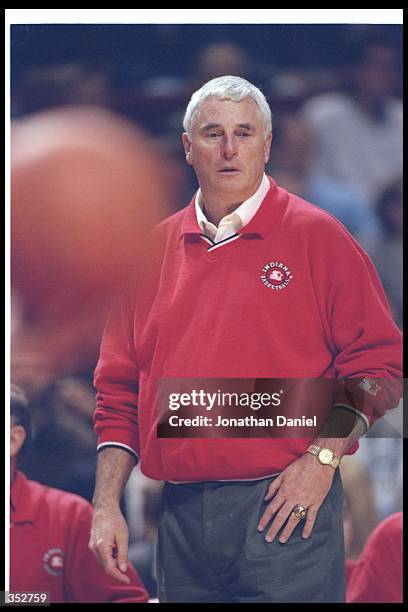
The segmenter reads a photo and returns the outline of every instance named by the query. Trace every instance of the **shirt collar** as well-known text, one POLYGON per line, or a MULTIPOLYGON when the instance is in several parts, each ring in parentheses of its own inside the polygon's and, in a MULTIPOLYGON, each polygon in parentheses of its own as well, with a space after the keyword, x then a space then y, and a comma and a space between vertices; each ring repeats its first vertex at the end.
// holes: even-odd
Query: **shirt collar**
POLYGON ((35 506, 33 496, 33 492, 35 498, 35 493, 30 486, 30 482, 21 471, 17 470, 13 481, 10 488, 10 514, 11 522, 17 523, 26 522, 34 522, 35 506))
MULTIPOLYGON (((279 187, 271 176, 264 176, 269 183, 269 188, 257 208, 252 217, 238 233, 243 234, 251 234, 258 235, 264 238, 266 235, 277 222, 284 212, 289 198, 287 191, 279 187)), ((179 239, 186 235, 198 235, 202 233, 197 217, 195 202, 197 193, 195 194, 189 204, 185 209, 180 229, 179 239)))
MULTIPOLYGON (((264 173, 260 186, 254 194, 240 205, 237 209, 234 210, 232 214, 238 215, 241 222, 241 227, 245 227, 256 213, 266 195, 270 188, 270 183, 267 177, 264 173)), ((202 193, 200 188, 196 194, 194 201, 196 215, 198 224, 202 231, 204 231, 205 224, 209 223, 202 209, 203 207, 202 193)), ((229 216, 228 214, 224 219, 229 216)))

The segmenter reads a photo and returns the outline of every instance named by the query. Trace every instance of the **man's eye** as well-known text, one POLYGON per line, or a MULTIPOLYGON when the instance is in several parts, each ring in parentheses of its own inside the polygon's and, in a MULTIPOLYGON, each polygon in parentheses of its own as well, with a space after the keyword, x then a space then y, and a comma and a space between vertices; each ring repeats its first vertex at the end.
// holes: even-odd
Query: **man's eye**
POLYGON ((213 132, 209 133, 208 132, 208 137, 211 138, 216 138, 220 136, 220 134, 213 132))
POLYGON ((247 132, 240 132, 239 131, 238 136, 244 137, 248 137, 251 135, 247 132))

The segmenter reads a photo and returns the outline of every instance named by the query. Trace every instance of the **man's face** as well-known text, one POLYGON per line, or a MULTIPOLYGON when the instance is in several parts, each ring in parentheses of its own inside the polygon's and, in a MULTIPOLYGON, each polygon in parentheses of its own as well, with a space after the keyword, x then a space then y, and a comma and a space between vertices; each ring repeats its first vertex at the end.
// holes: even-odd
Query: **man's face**
POLYGON ((256 103, 250 97, 238 102, 213 98, 208 98, 203 101, 193 118, 191 139, 185 132, 182 137, 187 161, 194 169, 204 196, 216 198, 222 203, 237 204, 249 198, 259 187, 269 155, 272 135, 264 136, 264 125, 259 116, 256 103))

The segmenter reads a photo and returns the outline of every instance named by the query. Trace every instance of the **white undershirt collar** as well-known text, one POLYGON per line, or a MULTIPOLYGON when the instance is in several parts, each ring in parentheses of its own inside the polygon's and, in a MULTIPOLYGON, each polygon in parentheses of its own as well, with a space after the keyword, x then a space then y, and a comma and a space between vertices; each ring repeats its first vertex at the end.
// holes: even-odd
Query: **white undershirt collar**
POLYGON ((233 235, 240 229, 248 224, 257 211, 260 206, 270 187, 269 181, 265 174, 257 191, 234 211, 221 219, 218 228, 207 219, 202 209, 203 204, 201 188, 198 190, 195 199, 195 209, 198 223, 203 233, 215 243, 224 240, 233 235))

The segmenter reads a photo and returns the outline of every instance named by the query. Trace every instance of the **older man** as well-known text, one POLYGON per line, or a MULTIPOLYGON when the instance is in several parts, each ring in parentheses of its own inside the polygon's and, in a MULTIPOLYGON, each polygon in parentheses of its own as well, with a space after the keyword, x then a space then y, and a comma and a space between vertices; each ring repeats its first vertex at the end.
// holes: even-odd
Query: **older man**
POLYGON ((376 411, 397 404, 400 386, 388 382, 400 375, 400 333, 391 319, 382 287, 368 256, 333 217, 282 189, 264 171, 272 142, 271 111, 261 91, 242 78, 226 76, 211 80, 193 95, 185 114, 183 141, 187 162, 194 167, 200 187, 189 206, 162 222, 155 233, 157 247, 135 290, 132 285, 114 311, 105 330, 94 381, 98 394, 95 424, 99 439, 93 527, 90 545, 110 575, 122 581, 127 562, 127 528, 119 507, 121 492, 135 463, 140 459, 143 472, 149 477, 167 481, 162 503, 158 548, 158 584, 160 602, 344 602, 344 566, 341 482, 337 468, 342 455, 356 451, 356 441, 375 418, 350 399, 350 388, 337 393, 331 415, 353 414, 353 425, 339 438, 333 425, 314 438, 165 438, 158 436, 157 390, 161 380, 193 379, 340 378, 354 377, 359 396, 375 397, 376 411))

